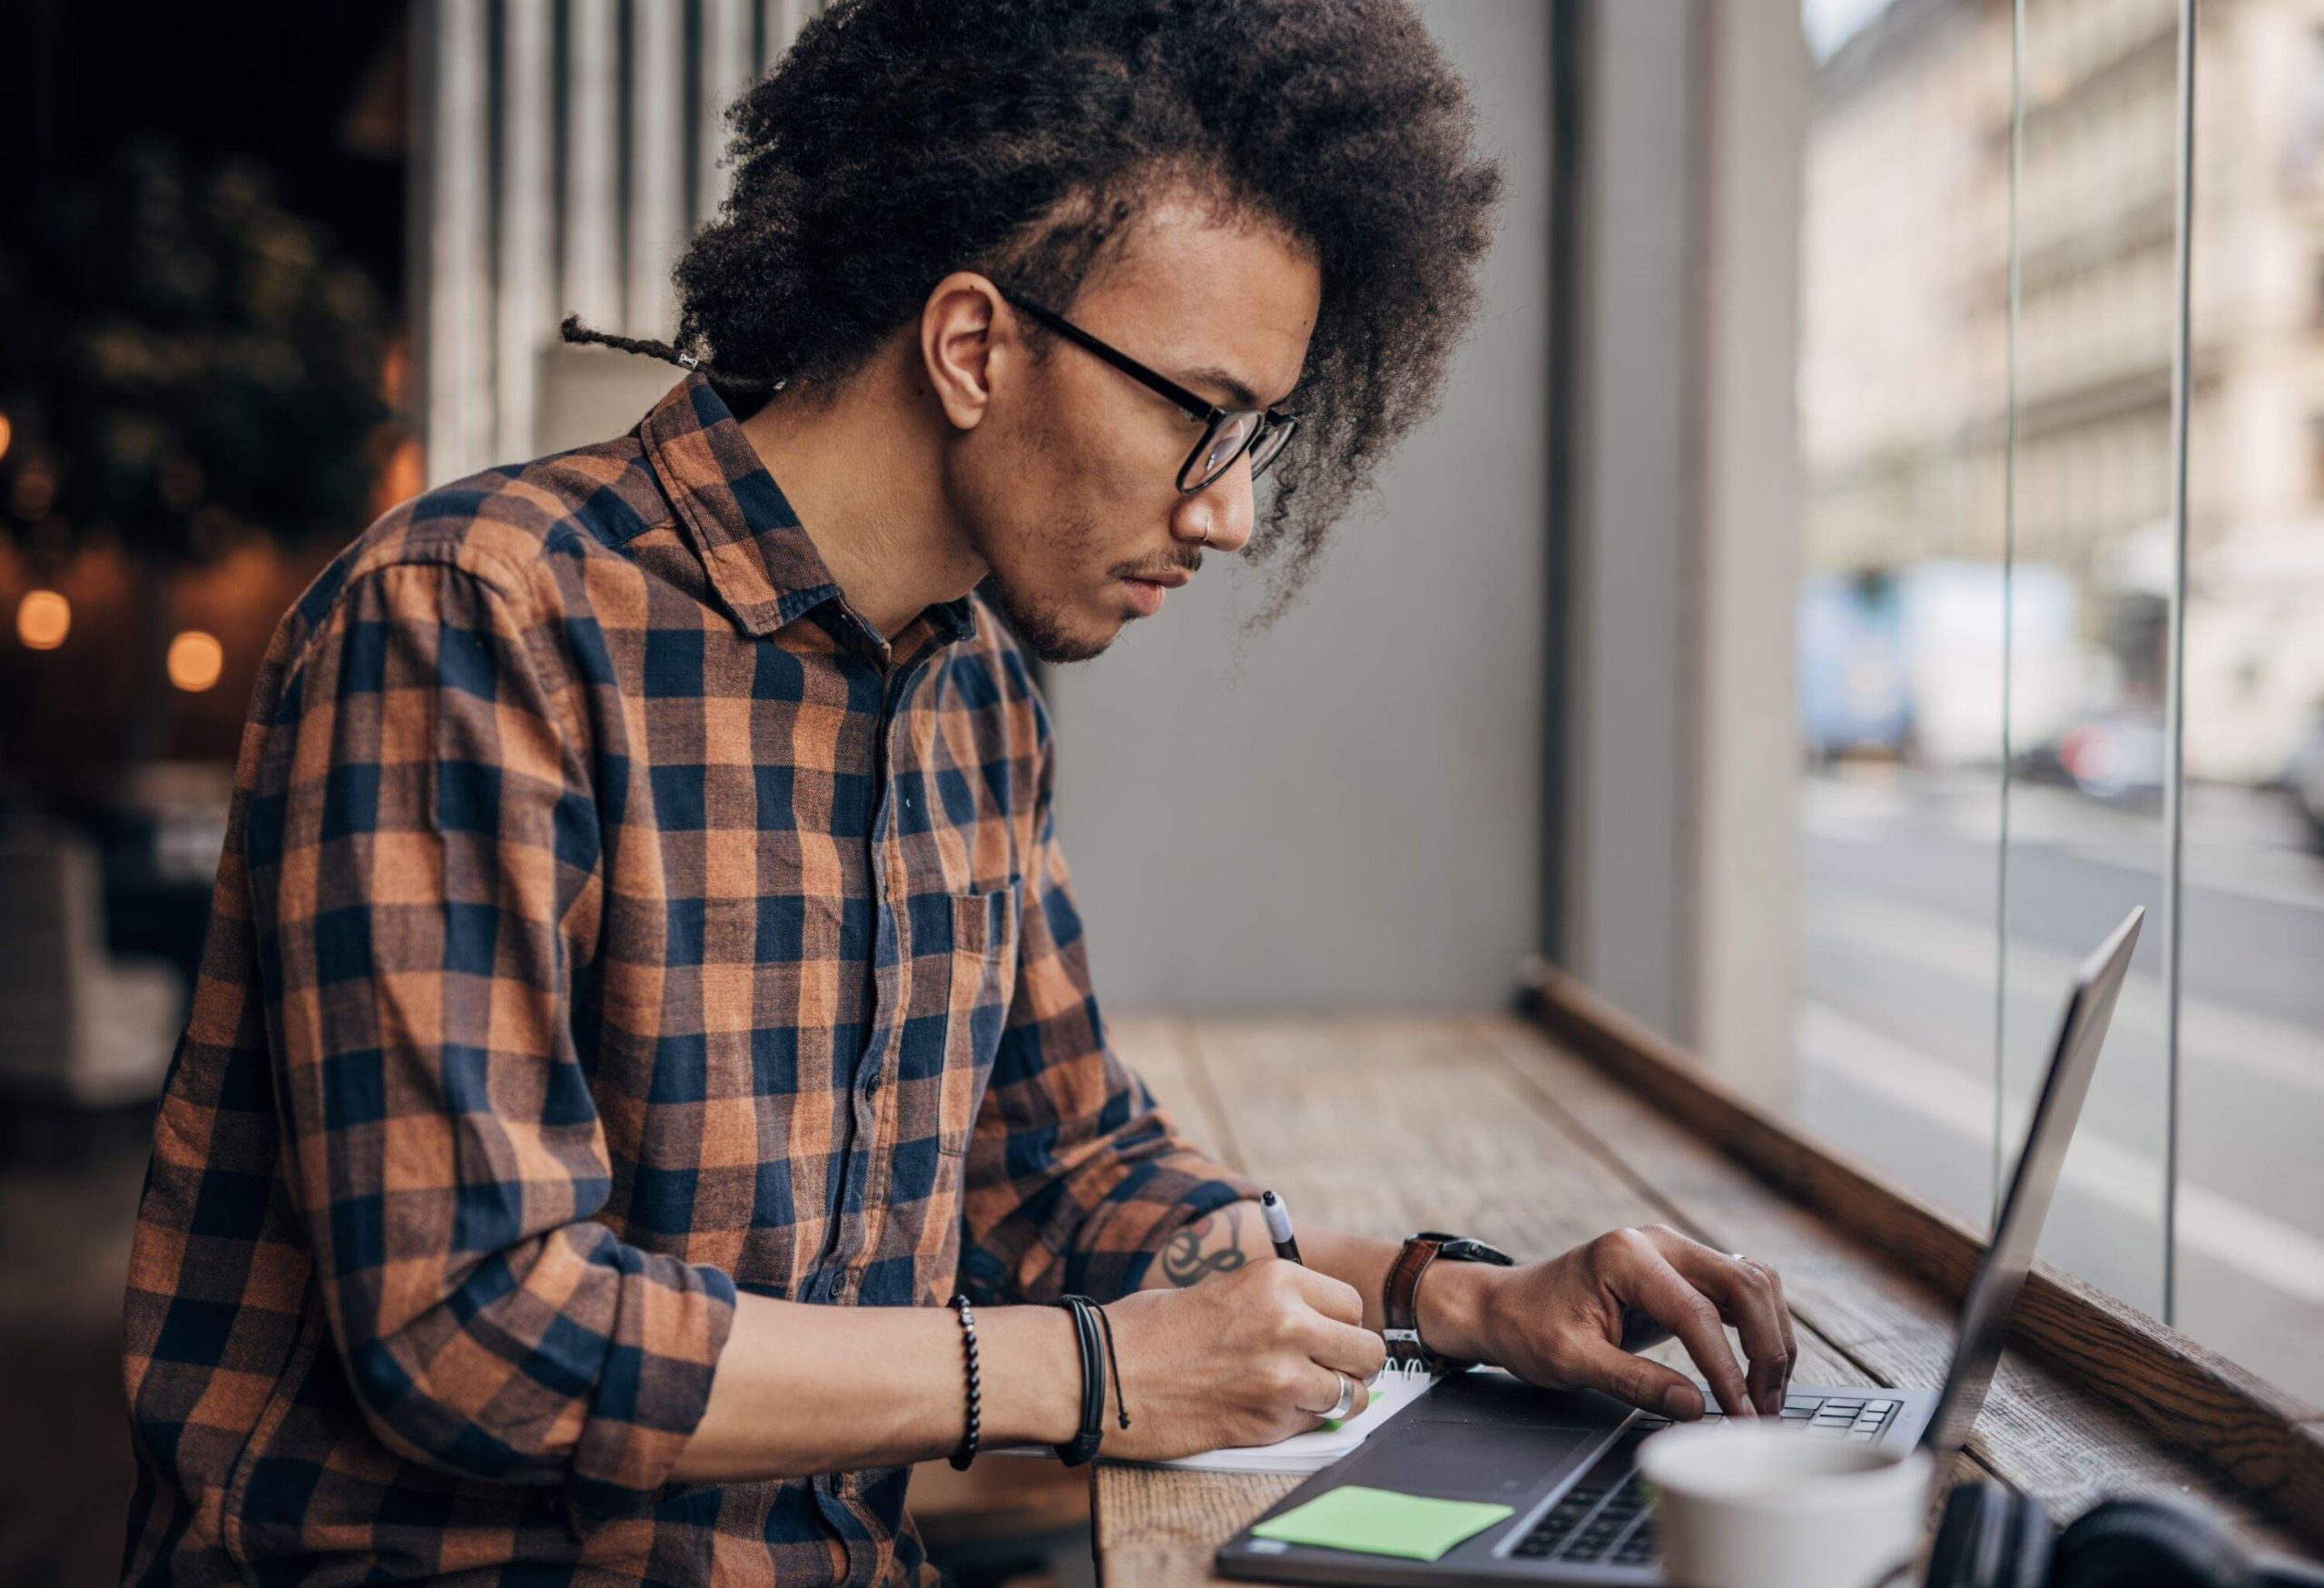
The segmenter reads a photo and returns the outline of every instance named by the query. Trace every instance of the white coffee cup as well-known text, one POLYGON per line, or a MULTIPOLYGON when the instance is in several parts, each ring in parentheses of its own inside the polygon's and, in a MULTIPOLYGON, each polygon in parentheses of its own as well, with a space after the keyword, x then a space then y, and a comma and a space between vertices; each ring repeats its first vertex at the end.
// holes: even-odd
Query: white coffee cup
POLYGON ((1640 1448, 1639 1468, 1652 1490, 1666 1580, 1683 1588, 1875 1588, 1900 1573, 1917 1556, 1928 1512, 1932 1463, 1924 1450, 1903 1453, 1772 1426, 1729 1425, 1682 1425, 1655 1435, 1640 1448))

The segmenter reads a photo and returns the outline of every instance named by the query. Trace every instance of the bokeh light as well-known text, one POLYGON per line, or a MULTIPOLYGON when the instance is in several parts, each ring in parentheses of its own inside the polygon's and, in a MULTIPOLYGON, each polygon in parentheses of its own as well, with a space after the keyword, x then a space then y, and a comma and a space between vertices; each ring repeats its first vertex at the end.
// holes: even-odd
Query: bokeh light
POLYGON ((198 693, 214 686, 222 673, 223 649, 217 638, 205 631, 191 629, 176 634, 170 646, 166 663, 168 675, 173 686, 190 693, 198 693))
POLYGON ((45 651, 60 647, 70 631, 72 615, 70 603, 60 592, 37 588, 24 595, 16 612, 17 636, 27 648, 45 651))

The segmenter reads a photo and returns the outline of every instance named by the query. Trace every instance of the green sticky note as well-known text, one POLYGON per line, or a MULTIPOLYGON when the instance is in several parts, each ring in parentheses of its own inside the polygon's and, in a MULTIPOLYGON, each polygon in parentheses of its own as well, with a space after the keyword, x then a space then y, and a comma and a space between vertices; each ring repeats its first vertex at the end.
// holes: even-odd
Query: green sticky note
POLYGON ((1468 1537, 1513 1514, 1511 1505, 1418 1496, 1356 1484, 1344 1484, 1251 1528, 1255 1536, 1283 1542, 1433 1562, 1468 1537))

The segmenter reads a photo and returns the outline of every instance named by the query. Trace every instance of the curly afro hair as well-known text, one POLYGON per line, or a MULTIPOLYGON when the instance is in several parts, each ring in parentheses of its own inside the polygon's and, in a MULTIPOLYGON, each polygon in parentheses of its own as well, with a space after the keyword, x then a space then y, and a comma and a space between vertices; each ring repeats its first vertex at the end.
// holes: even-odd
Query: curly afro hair
POLYGON ((675 346, 604 336, 566 322, 568 340, 609 341, 698 367, 739 414, 750 412, 779 388, 828 389, 863 365, 950 271, 974 269, 1061 307, 1157 197, 1190 187, 1226 212, 1276 225, 1313 253, 1323 293, 1300 387, 1301 439, 1276 465, 1248 555, 1277 569, 1266 619, 1280 613, 1384 454, 1435 406, 1450 355, 1475 311, 1475 271, 1489 244, 1502 175, 1474 149, 1468 93, 1404 0, 842 0, 807 25, 785 57, 728 111, 733 189, 718 220, 697 233, 675 270, 682 314, 675 346))

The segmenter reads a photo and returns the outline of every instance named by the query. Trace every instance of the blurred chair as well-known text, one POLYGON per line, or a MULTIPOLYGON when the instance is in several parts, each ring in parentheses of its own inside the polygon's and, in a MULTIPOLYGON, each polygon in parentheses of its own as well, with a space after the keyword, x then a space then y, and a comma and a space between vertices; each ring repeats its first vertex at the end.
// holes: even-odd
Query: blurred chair
POLYGON ((173 968, 160 961, 112 958, 104 948, 101 873, 95 847, 69 833, 44 831, 0 840, 0 1087, 13 1093, 95 1109, 138 1102, 158 1095, 185 1011, 182 982, 173 968))

